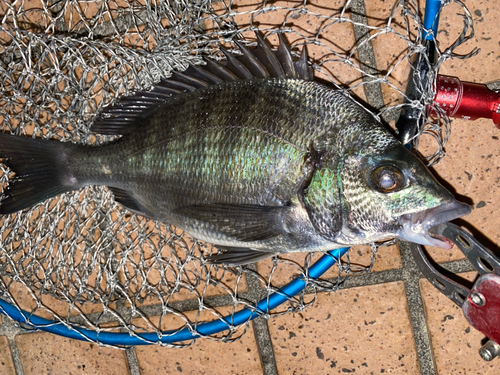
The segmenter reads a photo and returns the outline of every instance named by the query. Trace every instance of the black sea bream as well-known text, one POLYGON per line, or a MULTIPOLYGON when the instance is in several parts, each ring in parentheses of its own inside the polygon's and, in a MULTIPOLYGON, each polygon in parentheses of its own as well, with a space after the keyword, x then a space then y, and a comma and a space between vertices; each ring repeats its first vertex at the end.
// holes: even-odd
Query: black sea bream
POLYGON ((326 250, 396 237, 426 245, 452 247, 448 240, 429 235, 428 230, 433 226, 469 213, 470 207, 457 201, 434 178, 423 164, 394 138, 371 114, 342 92, 313 81, 305 50, 296 62, 280 34, 280 47, 274 52, 259 35, 257 48, 250 50, 238 43, 243 55, 238 57, 224 50, 227 60, 225 65, 208 59, 203 67, 192 67, 161 82, 149 92, 139 92, 106 109, 93 124, 92 131, 103 134, 122 135, 118 140, 95 147, 0 134, 0 159, 15 172, 0 202, 0 212, 6 214, 27 208, 53 196, 89 185, 106 185, 114 192, 116 201, 136 213, 180 227, 197 238, 217 245, 224 252, 209 258, 212 263, 243 264, 256 261, 278 253, 326 250))

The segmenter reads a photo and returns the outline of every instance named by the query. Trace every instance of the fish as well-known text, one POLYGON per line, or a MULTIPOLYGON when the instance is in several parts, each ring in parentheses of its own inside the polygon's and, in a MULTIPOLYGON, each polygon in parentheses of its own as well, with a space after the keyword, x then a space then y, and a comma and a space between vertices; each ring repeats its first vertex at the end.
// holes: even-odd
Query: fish
POLYGON ((96 146, 0 134, 0 161, 14 172, 0 199, 0 214, 6 215, 29 208, 52 197, 92 185, 104 185, 113 192, 115 201, 134 213, 179 227, 196 238, 215 245, 220 252, 205 258, 210 264, 244 265, 282 253, 322 251, 396 238, 426 245, 451 248, 452 241, 429 232, 432 227, 470 213, 470 206, 457 201, 436 179, 418 157, 404 147, 387 128, 360 104, 342 91, 315 80, 305 45, 297 58, 282 33, 278 33, 279 45, 275 51, 260 34, 256 33, 256 47, 252 48, 241 41, 236 41, 240 53, 220 47, 226 62, 204 57, 204 65, 193 65, 183 72, 175 71, 168 79, 163 79, 150 90, 136 92, 107 107, 97 116, 90 129, 97 134, 118 136, 115 140, 96 146))

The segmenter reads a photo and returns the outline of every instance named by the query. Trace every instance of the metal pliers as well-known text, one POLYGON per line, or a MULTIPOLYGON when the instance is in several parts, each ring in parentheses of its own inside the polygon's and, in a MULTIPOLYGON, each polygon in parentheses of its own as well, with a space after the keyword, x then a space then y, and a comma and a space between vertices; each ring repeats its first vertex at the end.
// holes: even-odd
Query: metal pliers
POLYGON ((424 276, 441 292, 461 308, 465 317, 471 326, 484 334, 490 340, 478 351, 483 359, 490 361, 500 354, 500 259, 481 244, 465 230, 454 224, 448 222, 439 225, 431 229, 432 233, 448 238, 461 250, 480 275, 471 289, 449 278, 437 271, 430 261, 421 245, 411 243, 410 247, 414 258, 424 276))

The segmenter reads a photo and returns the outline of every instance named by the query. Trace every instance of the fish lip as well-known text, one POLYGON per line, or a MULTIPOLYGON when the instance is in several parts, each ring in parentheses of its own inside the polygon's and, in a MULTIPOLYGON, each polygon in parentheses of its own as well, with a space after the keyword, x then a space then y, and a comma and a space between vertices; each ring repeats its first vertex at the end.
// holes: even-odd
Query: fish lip
POLYGON ((450 221, 470 213, 472 208, 468 205, 454 200, 450 202, 430 209, 415 213, 402 215, 400 219, 401 229, 398 236, 399 238, 424 245, 433 246, 449 249, 453 247, 453 242, 447 238, 440 235, 433 231, 429 232, 430 229, 445 222, 450 221))

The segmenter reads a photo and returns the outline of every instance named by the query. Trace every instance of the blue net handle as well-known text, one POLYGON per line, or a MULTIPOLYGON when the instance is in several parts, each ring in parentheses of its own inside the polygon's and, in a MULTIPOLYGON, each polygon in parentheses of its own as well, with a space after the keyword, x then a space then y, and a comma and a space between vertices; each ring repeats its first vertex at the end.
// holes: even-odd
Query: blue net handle
POLYGON ((423 26, 424 26, 423 34, 423 38, 429 40, 433 40, 433 36, 436 37, 438 29, 439 21, 439 12, 441 8, 441 0, 426 0, 423 26), (428 32, 432 29, 432 33, 428 32))
MULTIPOLYGON (((132 335, 125 333, 104 332, 72 326, 68 323, 65 324, 36 316, 14 306, 0 298, 0 312, 19 322, 24 323, 37 329, 62 336, 78 340, 98 342, 107 345, 116 345, 127 346, 146 345, 159 342, 166 343, 177 343, 197 338, 202 336, 215 334, 228 329, 232 326, 237 326, 245 323, 261 315, 269 312, 303 290, 307 284, 303 278, 297 278, 276 292, 258 302, 257 307, 253 309, 246 308, 238 312, 215 321, 204 323, 197 326, 196 331, 185 328, 181 330, 158 333, 140 333, 132 335)), ((308 272, 309 277, 315 279, 319 277, 335 264, 350 248, 342 248, 330 251, 309 267, 308 272)))

